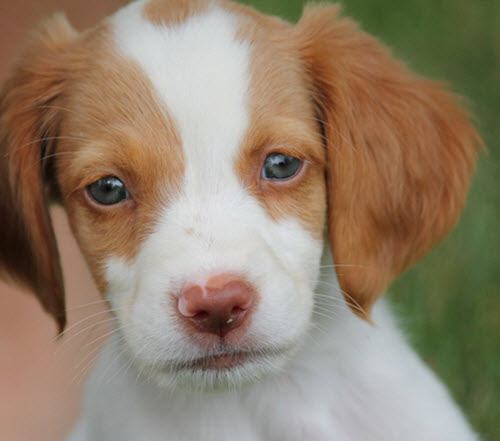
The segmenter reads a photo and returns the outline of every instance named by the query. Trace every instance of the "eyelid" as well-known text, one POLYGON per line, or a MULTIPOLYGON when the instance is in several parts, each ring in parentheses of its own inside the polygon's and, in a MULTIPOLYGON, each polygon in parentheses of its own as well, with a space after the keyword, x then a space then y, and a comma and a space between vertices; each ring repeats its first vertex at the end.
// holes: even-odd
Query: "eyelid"
POLYGON ((309 158, 304 153, 303 149, 300 149, 292 145, 275 145, 265 150, 265 154, 264 159, 273 154, 280 154, 293 157, 302 161, 305 161, 309 158))

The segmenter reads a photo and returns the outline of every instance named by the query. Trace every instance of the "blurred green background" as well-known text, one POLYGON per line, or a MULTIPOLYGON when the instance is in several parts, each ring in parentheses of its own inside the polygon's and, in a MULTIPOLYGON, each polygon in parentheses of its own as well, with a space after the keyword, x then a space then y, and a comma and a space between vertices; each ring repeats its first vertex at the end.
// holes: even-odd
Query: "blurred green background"
MULTIPOLYGON (((486 440, 500 441, 500 0, 342 0, 344 14, 355 18, 367 32, 375 35, 392 48, 397 57, 404 60, 414 71, 449 83, 452 89, 465 97, 469 109, 476 117, 479 130, 489 151, 482 154, 466 208, 460 223, 446 241, 399 279, 390 289, 390 294, 403 326, 424 359, 446 383, 474 426, 486 440)), ((260 10, 297 21, 303 6, 302 0, 247 0, 242 2, 256 7, 260 10)))

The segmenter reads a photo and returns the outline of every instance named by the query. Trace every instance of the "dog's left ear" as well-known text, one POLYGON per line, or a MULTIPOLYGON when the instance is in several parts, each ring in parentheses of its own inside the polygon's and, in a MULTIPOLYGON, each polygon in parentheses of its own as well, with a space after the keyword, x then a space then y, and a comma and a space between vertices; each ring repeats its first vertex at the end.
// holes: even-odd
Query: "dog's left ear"
POLYGON ((354 22, 338 17, 338 6, 308 6, 295 29, 297 39, 326 139, 328 162, 327 176, 329 199, 329 236, 340 285, 349 303, 358 302, 352 309, 366 319, 375 301, 393 279, 444 237, 456 222, 465 199, 481 141, 455 96, 438 84, 427 81, 409 72, 406 67, 392 58, 388 50, 375 39, 360 31, 354 22))
POLYGON ((25 285, 35 293, 43 306, 56 320, 61 331, 65 324, 64 288, 57 247, 48 208, 49 204, 57 192, 53 177, 54 172, 46 158, 51 156, 60 123, 60 103, 65 84, 64 71, 66 67, 64 53, 67 47, 76 35, 64 16, 56 15, 43 23, 33 32, 26 48, 0 92, 0 273, 25 285))

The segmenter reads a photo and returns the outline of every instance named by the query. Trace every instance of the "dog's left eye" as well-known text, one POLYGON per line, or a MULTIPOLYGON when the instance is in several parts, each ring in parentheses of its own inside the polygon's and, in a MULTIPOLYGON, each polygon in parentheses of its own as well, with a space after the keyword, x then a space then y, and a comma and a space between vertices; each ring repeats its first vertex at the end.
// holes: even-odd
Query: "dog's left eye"
POLYGON ((109 176, 100 179, 88 186, 88 191, 92 198, 98 203, 102 205, 114 205, 128 198, 129 194, 125 186, 121 180, 113 176, 109 176))
POLYGON ((301 160, 292 156, 280 153, 273 153, 268 155, 264 163, 262 171, 262 178, 269 180, 286 180, 296 175, 300 169, 302 164, 301 160))

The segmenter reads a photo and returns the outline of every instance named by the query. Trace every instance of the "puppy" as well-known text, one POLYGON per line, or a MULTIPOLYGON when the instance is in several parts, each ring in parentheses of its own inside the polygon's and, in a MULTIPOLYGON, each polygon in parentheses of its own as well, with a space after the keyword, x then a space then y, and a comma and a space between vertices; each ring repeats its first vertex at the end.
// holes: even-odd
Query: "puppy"
POLYGON ((407 345, 384 302, 375 302, 392 280, 441 240, 456 222, 464 202, 480 140, 456 98, 437 84, 413 75, 376 40, 360 31, 354 22, 340 17, 336 5, 309 6, 296 26, 226 1, 140 0, 129 4, 90 30, 78 34, 60 14, 48 20, 36 30, 1 92, 0 113, 0 261, 4 273, 32 289, 62 330, 66 324, 63 282, 48 206, 57 202, 65 208, 74 234, 102 294, 118 323, 90 378, 81 415, 69 441, 295 441, 417 441, 469 441, 478 440, 440 382, 407 345))

